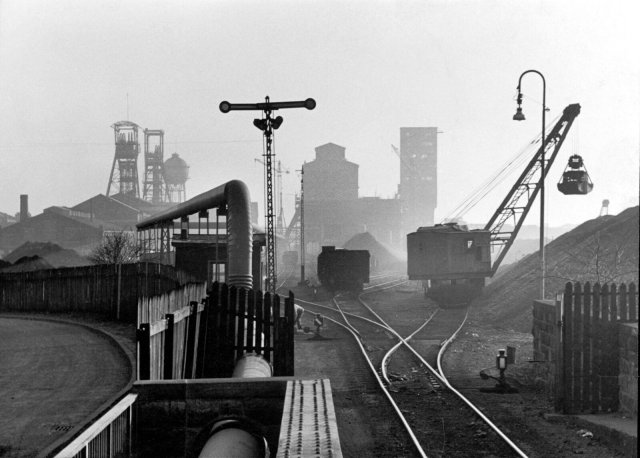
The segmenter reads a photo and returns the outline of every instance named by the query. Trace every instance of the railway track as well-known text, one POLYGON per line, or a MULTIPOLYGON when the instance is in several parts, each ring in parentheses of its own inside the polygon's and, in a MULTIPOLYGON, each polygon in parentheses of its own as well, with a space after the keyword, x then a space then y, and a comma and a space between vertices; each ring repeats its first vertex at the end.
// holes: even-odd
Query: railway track
POLYGON ((372 280, 373 284, 357 297, 335 296, 329 305, 298 300, 308 310, 322 314, 331 322, 353 336, 375 379, 382 395, 392 407, 398 422, 406 432, 408 440, 413 444, 416 456, 430 457, 453 456, 527 456, 514 443, 475 406, 450 385, 442 371, 440 362, 447 345, 455 336, 466 319, 467 309, 425 309, 423 319, 419 322, 405 317, 416 315, 403 313, 403 305, 393 302, 389 291, 407 282, 382 277, 372 280))

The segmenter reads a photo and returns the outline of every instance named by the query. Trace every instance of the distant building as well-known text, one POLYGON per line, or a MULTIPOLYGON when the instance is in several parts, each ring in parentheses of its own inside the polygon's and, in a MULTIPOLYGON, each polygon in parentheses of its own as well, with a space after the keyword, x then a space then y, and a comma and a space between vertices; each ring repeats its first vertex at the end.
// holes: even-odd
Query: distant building
POLYGON ((437 127, 402 127, 400 131, 400 159, 401 163, 400 182, 398 189, 402 208, 402 229, 404 234, 414 232, 418 227, 433 225, 435 209, 437 205, 437 127))
POLYGON ((400 244, 400 202, 396 199, 383 199, 375 197, 358 197, 358 165, 346 159, 345 148, 331 142, 316 148, 316 159, 304 165, 304 205, 305 243, 310 254, 318 254, 322 246, 327 245, 341 246, 356 234, 368 231, 380 242, 396 246, 400 244))
POLYGON ((64 248, 73 248, 81 254, 88 254, 91 248, 101 241, 104 230, 117 230, 119 227, 106 222, 90 218, 88 214, 75 211, 65 207, 49 207, 40 214, 0 230, 0 253, 4 255, 12 251, 19 246, 27 242, 53 242, 64 248))
MULTIPOLYGON (((130 195, 116 194, 109 197, 99 194, 72 207, 54 206, 45 209, 42 214, 31 217, 26 217, 11 225, 0 229, 0 256, 5 255, 26 242, 51 242, 66 248, 74 249, 81 254, 88 254, 102 239, 104 231, 134 231, 136 223, 147 217, 170 206, 166 204, 162 205, 156 205, 130 195)), ((25 196, 21 196, 21 203, 22 213, 28 214, 28 208, 25 196)))
POLYGON ((16 217, 10 215, 2 212, 0 212, 0 228, 3 228, 16 223, 18 221, 16 217))

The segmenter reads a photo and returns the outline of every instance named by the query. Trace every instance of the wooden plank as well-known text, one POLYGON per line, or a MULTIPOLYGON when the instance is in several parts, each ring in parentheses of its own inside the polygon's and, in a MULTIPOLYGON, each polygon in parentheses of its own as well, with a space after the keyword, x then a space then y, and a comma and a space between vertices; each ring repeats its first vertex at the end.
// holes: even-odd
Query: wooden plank
POLYGON ((186 333, 186 344, 184 368, 184 377, 190 379, 195 377, 194 369, 195 365, 194 363, 197 350, 197 343, 198 319, 199 315, 198 311, 199 305, 197 301, 191 301, 190 304, 191 313, 188 319, 188 325, 186 333))
POLYGON ((624 322, 628 321, 629 310, 628 309, 628 295, 627 288, 626 284, 621 284, 619 288, 619 302, 618 306, 619 312, 619 320, 624 322))
POLYGON ((235 353, 236 333, 238 317, 237 315, 238 293, 238 289, 235 285, 228 288, 228 294, 226 302, 227 318, 225 325, 225 332, 223 344, 223 356, 221 368, 221 377, 227 377, 232 374, 235 363, 235 353))
POLYGON ((587 281, 584 286, 583 299, 583 327, 582 334, 583 338, 582 345, 582 375, 581 412, 590 412, 591 408, 591 402, 590 398, 591 392, 591 381, 593 376, 591 355, 592 341, 592 334, 591 329, 592 323, 591 316, 592 312, 591 308, 592 302, 592 297, 591 284, 587 281))
POLYGON ((254 353, 255 345, 254 341, 260 339, 260 336, 255 336, 255 325, 256 315, 255 311, 256 301, 256 292, 253 290, 249 290, 247 300, 248 304, 247 309, 247 318, 246 341, 245 348, 247 353, 254 353))
POLYGON ((601 338, 601 344, 603 351, 600 363, 600 404, 601 411, 606 412, 612 407, 611 396, 610 364, 609 360, 611 356, 610 353, 610 345, 608 336, 612 319, 611 302, 613 296, 609 286, 605 284, 602 288, 601 293, 602 302, 601 338))
MULTIPOLYGON (((272 337, 272 328, 275 324, 275 320, 273 318, 276 310, 279 310, 279 305, 268 291, 264 296, 263 319, 263 325, 264 341, 262 345, 263 347, 263 355, 268 362, 273 363, 272 337)), ((275 295, 276 299, 279 296, 275 295)))
POLYGON ((256 336, 254 352, 261 355, 265 356, 263 339, 260 337, 264 335, 264 296, 261 291, 256 294, 256 307, 255 330, 255 334, 256 336))
POLYGON ((150 335, 153 336, 163 332, 166 331, 167 327, 167 323, 166 319, 161 319, 150 324, 150 335))
POLYGON ((628 299, 629 315, 629 320, 633 322, 638 320, 638 301, 636 285, 633 282, 629 284, 628 292, 629 291, 628 299))
POLYGON ((591 393, 590 397, 591 405, 590 412, 597 413, 600 409, 600 371, 603 357, 602 338, 601 298, 601 285, 597 283, 593 286, 592 297, 592 331, 591 333, 593 346, 592 359, 592 366, 591 393))
POLYGON ((285 315, 287 322, 287 327, 286 340, 284 348, 286 361, 286 376, 294 376, 294 328, 295 324, 294 311, 294 305, 295 299, 293 293, 290 291, 287 299, 285 299, 285 315))
POLYGON ((573 317, 573 284, 569 283, 565 284, 564 301, 563 330, 563 382, 561 387, 562 391, 563 407, 563 413, 567 414, 572 412, 572 379, 573 375, 572 358, 572 353, 573 335, 572 331, 573 317))
POLYGON ((244 287, 239 289, 237 302, 237 316, 236 320, 237 324, 235 351, 233 363, 235 368, 235 364, 244 354, 244 346, 246 338, 245 333, 246 323, 247 319, 246 314, 246 305, 247 291, 244 287))
POLYGON ((582 320, 583 316, 582 305, 583 293, 581 283, 577 282, 574 286, 574 297, 573 320, 572 331, 573 329, 572 353, 573 367, 572 390, 572 412, 581 412, 582 403, 581 401, 583 376, 582 363, 583 335, 583 327, 582 320))

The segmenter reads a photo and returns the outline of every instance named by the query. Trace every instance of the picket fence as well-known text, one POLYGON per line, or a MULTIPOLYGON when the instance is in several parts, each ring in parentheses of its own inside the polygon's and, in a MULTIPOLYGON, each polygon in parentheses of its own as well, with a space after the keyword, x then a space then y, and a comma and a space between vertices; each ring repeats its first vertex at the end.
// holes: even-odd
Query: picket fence
POLYGON ((638 322, 638 294, 635 283, 617 285, 613 284, 609 285, 591 284, 587 282, 583 286, 579 283, 567 283, 563 294, 562 345, 562 368, 559 372, 561 379, 558 387, 563 411, 567 413, 592 412, 592 413, 616 411, 618 407, 619 344, 618 339, 618 322, 638 322))
POLYGON ((293 296, 290 292, 281 308, 281 296, 215 283, 203 295, 203 285, 189 285, 155 298, 142 298, 139 302, 137 338, 138 344, 138 380, 159 380, 193 378, 222 378, 231 376, 237 360, 247 353, 262 355, 272 366, 274 375, 293 375, 293 339, 294 333, 293 296))

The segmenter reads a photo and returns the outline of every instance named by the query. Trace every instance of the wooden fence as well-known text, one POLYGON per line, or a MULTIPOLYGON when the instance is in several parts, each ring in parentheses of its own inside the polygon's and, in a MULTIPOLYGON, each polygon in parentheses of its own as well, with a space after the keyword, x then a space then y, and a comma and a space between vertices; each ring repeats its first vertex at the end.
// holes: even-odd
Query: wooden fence
POLYGON ((118 265, 99 265, 80 267, 42 270, 29 272, 0 273, 0 311, 35 312, 77 312, 106 314, 110 317, 134 323, 136 322, 138 297, 156 295, 175 288, 189 280, 187 276, 175 270, 174 266, 152 263, 135 263, 118 265))
MULTIPOLYGON (((222 378, 231 376, 237 360, 247 353, 259 354, 272 364, 274 376, 293 375, 293 345, 294 327, 293 294, 286 298, 281 309, 280 296, 214 283, 207 292, 203 301, 191 300, 189 306, 180 308, 173 306, 175 312, 166 314, 161 320, 140 323, 137 331, 138 349, 138 379, 145 380, 196 378, 222 378)), ((165 294, 165 299, 159 299, 155 303, 164 308, 169 301, 169 294, 165 294)), ((173 298, 185 298, 185 291, 174 294, 173 298)), ((149 317, 154 316, 155 312, 147 312, 149 317)), ((141 307, 147 303, 142 300, 141 307)))
POLYGON ((562 409, 566 413, 589 412, 593 413, 614 411, 618 410, 618 385, 619 365, 618 322, 633 322, 638 320, 638 294, 635 284, 608 285, 592 284, 586 282, 583 287, 580 283, 567 283, 563 295, 561 368, 559 375, 561 379, 558 386, 562 409))

